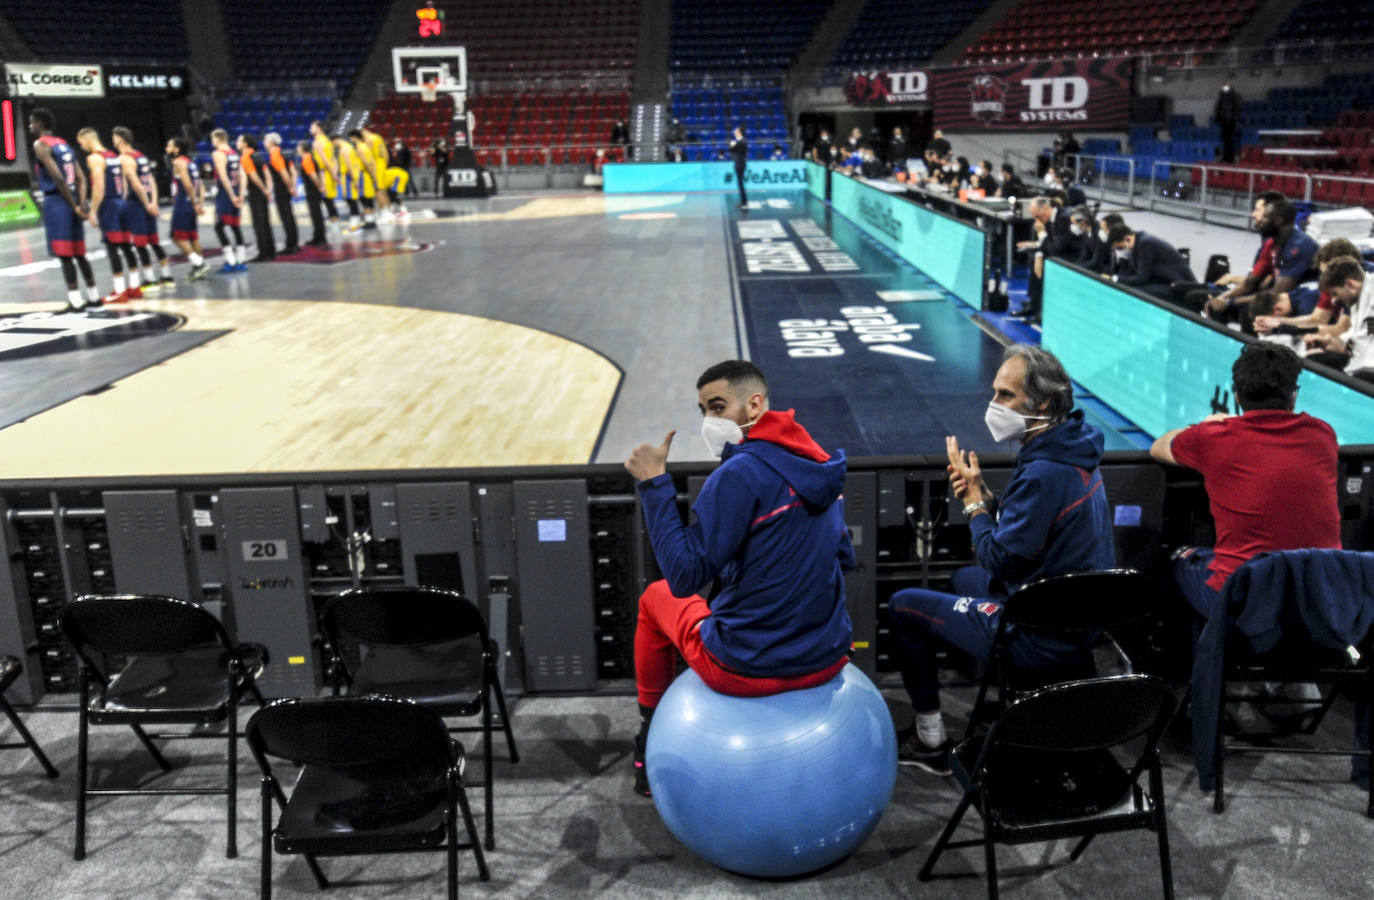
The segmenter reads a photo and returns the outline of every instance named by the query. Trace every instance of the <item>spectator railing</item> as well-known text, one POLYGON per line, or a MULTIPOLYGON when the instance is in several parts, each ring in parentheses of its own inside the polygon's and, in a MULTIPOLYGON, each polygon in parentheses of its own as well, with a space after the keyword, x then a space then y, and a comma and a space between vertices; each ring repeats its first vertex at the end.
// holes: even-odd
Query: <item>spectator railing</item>
MULTIPOLYGON (((1094 51, 1090 56, 1121 56, 1136 58, 1142 67, 1185 70, 1210 68, 1323 66, 1342 61, 1367 59, 1374 54, 1374 40, 1349 41, 1284 42, 1261 46, 1237 47, 1230 46, 1207 50, 1191 48, 1120 54, 1094 51)), ((864 63, 847 66, 827 66, 815 70, 791 73, 788 84, 792 88, 814 88, 838 85, 856 71, 868 71, 879 68, 889 72, 932 67, 931 58, 912 60, 885 60, 881 63, 864 63)), ((990 63, 959 60, 943 64, 941 68, 955 66, 978 66, 1023 61, 1018 55, 990 63)), ((1029 56, 1024 61, 1042 61, 1085 58, 1082 54, 1067 53, 1058 55, 1029 56)))
MULTIPOLYGON (((1233 224, 1248 217, 1256 194, 1269 189, 1281 190, 1293 200, 1331 208, 1368 205, 1367 196, 1374 196, 1374 178, 1315 171, 1258 168, 1210 162, 1194 163, 1155 159, 1142 167, 1132 157, 1079 155, 1075 159, 1076 182, 1090 199, 1123 203, 1138 208, 1175 212, 1182 210, 1201 220, 1233 224), (1361 200, 1334 200, 1331 184, 1347 185, 1340 197, 1360 196, 1361 200), (1218 175, 1226 173, 1226 185, 1218 184, 1218 175), (1235 186, 1235 176, 1243 177, 1243 185, 1235 186)), ((1005 152, 1004 159, 1023 171, 1036 171, 1039 157, 1020 151, 1005 152)), ((1042 186, 1032 182, 1028 194, 1038 193, 1042 186)))

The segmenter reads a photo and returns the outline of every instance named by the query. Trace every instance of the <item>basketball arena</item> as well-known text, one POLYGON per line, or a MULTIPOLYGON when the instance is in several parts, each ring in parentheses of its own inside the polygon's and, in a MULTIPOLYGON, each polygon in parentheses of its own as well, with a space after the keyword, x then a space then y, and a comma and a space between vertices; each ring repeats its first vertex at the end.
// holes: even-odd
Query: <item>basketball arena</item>
MULTIPOLYGON (((438 896, 446 887, 480 897, 1367 896, 1374 892, 1369 693, 1374 584, 1355 577, 1249 585, 1283 607, 1274 628, 1303 649, 1244 677, 1233 646, 1255 643, 1245 588, 1230 588, 1229 617, 1196 618, 1175 581, 1179 547, 1222 548, 1212 465, 1167 464, 1174 430, 1229 416, 1245 420, 1238 357, 1284 347, 1296 376, 1282 415, 1325 422, 1334 443, 1316 502, 1329 518, 1327 543, 1256 545, 1247 554, 1331 553, 1358 572, 1374 542, 1374 370, 1359 365, 1374 265, 1374 30, 1350 3, 1230 0, 1142 9, 1114 0, 1089 10, 1058 1, 582 0, 572 4, 347 0, 328 9, 255 0, 0 4, 0 651, 10 753, 0 754, 0 893, 62 896, 438 896), (674 505, 692 523, 718 497, 724 464, 702 434, 714 364, 743 359, 766 375, 767 415, 790 410, 828 460, 843 459, 841 616, 852 628, 834 683, 767 694, 723 724, 689 704, 674 736, 647 731, 650 797, 632 791, 643 704, 644 596, 673 574, 635 458, 662 449, 674 505), (981 547, 985 504, 967 502, 948 438, 974 453, 990 503, 1017 495, 1035 409, 1010 441, 991 428, 999 391, 1018 346, 1050 351, 1066 373, 1074 423, 1099 435, 1101 541, 1114 562, 1098 594, 1078 598, 1072 581, 1040 588, 1050 602, 1102 615, 1053 627, 1091 640, 1088 669, 1019 683, 999 631, 992 661, 942 642, 935 652, 954 777, 911 766, 899 744, 928 713, 913 702, 901 606, 910 591, 953 597, 981 547), (356 597, 455 600, 470 618, 346 619, 356 597), (1004 752, 1020 791, 994 781, 1018 708, 1083 691, 1004 752), (1161 710, 1120 742, 1092 743, 1147 695, 1113 706, 1112 690, 1156 690, 1161 710), (325 717, 289 740, 258 708, 325 717), (831 687, 832 718, 774 724, 831 687), (819 736, 869 734, 868 750, 801 750, 819 736), (424 672, 471 680, 437 698, 418 688, 424 672), (869 690, 878 725, 860 723, 853 691, 869 690), (1183 274, 1151 276, 1146 261, 1167 253, 1183 274), (1105 613, 1139 595, 1143 612, 1119 623, 1105 613), (721 754, 778 737, 779 751, 721 754), (784 825, 750 826, 770 803, 784 825)), ((1310 474, 1285 467, 1284 447, 1240 445, 1284 487, 1310 474)), ((1017 594, 960 597, 968 615, 1015 609, 1017 594)), ((1275 531, 1306 525, 1308 498, 1277 506, 1275 531)), ((726 595, 745 553, 711 574, 726 595)))

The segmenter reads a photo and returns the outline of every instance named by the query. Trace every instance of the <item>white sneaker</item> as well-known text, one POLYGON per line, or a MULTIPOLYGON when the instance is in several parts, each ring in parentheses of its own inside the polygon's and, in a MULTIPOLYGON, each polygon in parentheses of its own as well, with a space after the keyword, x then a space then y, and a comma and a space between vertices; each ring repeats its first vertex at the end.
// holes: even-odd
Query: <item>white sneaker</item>
POLYGON ((394 214, 395 218, 400 219, 409 218, 409 212, 404 207, 400 207, 394 214))
POLYGON ((383 210, 378 215, 377 223, 385 225, 393 223, 395 216, 388 210, 383 210))

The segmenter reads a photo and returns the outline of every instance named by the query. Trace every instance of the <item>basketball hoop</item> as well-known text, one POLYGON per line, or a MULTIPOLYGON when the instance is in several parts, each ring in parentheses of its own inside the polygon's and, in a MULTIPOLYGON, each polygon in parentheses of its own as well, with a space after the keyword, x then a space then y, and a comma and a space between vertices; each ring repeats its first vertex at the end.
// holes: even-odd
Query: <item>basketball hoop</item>
POLYGON ((420 96, 422 101, 427 102, 436 102, 438 94, 438 82, 431 81, 420 84, 420 96))

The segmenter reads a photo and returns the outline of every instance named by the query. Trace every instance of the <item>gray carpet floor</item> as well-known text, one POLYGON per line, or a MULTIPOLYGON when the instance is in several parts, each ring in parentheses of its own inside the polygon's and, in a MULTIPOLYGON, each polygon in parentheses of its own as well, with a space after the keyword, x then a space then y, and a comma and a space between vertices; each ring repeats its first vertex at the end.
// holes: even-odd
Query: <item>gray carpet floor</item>
MULTIPOLYGON (((795 881, 761 881, 728 874, 695 857, 667 832, 651 802, 629 791, 629 751, 637 717, 632 699, 623 696, 555 697, 520 698, 512 711, 522 762, 502 762, 503 744, 497 741, 496 850, 488 855, 493 880, 480 883, 470 854, 460 858, 460 892, 473 897, 975 897, 984 895, 981 850, 950 851, 939 866, 956 877, 920 883, 915 874, 959 796, 956 782, 902 769, 892 803, 874 834, 855 854, 823 873, 795 881)), ((40 709, 25 716, 62 775, 49 782, 26 751, 0 753, 0 897, 253 897, 258 890, 259 828, 256 768, 246 752, 241 756, 238 823, 241 856, 226 860, 224 803, 211 797, 110 798, 94 801, 89 818, 87 860, 72 861, 76 714, 40 709)), ((1176 890, 1179 897, 1271 898, 1365 898, 1374 895, 1374 822, 1363 816, 1363 794, 1346 780, 1347 759, 1273 756, 1232 759, 1228 811, 1218 816, 1197 788, 1182 736, 1166 748, 1166 786, 1176 890)), ((1078 862, 1068 863, 1068 843, 1001 849, 1002 890, 1009 897, 1156 897, 1160 892, 1153 834, 1133 832, 1099 837, 1078 862)), ((103 782, 212 786, 221 772, 222 743, 179 740, 168 745, 175 771, 154 779, 155 767, 127 729, 103 728, 92 733, 95 776, 103 782)), ((442 897, 443 856, 422 854, 323 859, 326 874, 341 883, 327 897, 442 897)), ((278 897, 321 897, 299 857, 276 858, 274 887, 278 897)), ((1323 730, 1349 736, 1349 710, 1338 705, 1323 730)), ((475 736, 467 736, 472 776, 481 776, 475 736)), ((895 719, 911 715, 889 688, 895 719)), ((954 717, 971 691, 952 690, 954 717)), ((480 788, 469 792, 480 817, 480 788)))

